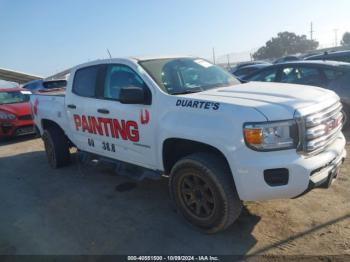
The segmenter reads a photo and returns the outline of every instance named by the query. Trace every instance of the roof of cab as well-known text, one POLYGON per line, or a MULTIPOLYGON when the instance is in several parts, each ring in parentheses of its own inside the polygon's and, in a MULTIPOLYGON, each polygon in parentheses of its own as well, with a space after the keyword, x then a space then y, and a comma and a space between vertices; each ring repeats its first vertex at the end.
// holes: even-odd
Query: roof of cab
POLYGON ((166 59, 183 58, 194 58, 194 56, 186 55, 159 55, 157 56, 137 56, 131 57, 129 58, 134 59, 138 61, 156 60, 157 59, 166 59))
POLYGON ((164 55, 162 56, 153 56, 125 57, 119 57, 104 59, 99 59, 92 61, 91 61, 77 65, 71 69, 72 71, 77 70, 84 67, 100 64, 113 62, 115 59, 115 61, 120 60, 136 62, 142 61, 146 61, 160 59, 165 59, 184 58, 195 58, 194 56, 184 55, 164 55))

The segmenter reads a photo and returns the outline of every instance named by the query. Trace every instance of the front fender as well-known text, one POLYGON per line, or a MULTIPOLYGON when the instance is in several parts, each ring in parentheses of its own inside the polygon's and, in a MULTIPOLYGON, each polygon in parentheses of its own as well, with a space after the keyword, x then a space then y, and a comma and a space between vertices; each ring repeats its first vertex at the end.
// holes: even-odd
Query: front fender
POLYGON ((245 122, 266 121, 265 117, 253 108, 249 107, 237 107, 225 104, 221 104, 219 110, 203 110, 199 109, 175 107, 168 110, 160 115, 157 137, 160 142, 157 149, 159 162, 158 164, 164 171, 163 150, 163 145, 165 140, 171 138, 185 139, 210 145, 220 151, 225 157, 228 162, 237 187, 239 184, 239 180, 236 170, 239 166, 234 160, 234 155, 239 153, 241 147, 246 147, 244 140, 242 127, 245 122))

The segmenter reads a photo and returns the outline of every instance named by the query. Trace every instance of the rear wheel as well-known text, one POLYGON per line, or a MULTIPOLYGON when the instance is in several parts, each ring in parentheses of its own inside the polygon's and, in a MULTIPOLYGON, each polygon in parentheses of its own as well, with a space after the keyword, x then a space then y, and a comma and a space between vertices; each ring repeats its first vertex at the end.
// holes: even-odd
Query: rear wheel
POLYGON ((63 131, 56 127, 52 127, 47 129, 43 132, 42 138, 44 142, 45 149, 49 164, 54 169, 62 167, 68 165, 70 161, 69 142, 65 135, 63 131))
POLYGON ((215 155, 204 153, 197 153, 186 157, 177 162, 172 169, 170 177, 169 186, 170 192, 178 210, 184 217, 189 222, 205 232, 210 233, 214 233, 225 229, 231 225, 240 215, 242 207, 242 203, 237 194, 231 173, 225 161, 215 155))

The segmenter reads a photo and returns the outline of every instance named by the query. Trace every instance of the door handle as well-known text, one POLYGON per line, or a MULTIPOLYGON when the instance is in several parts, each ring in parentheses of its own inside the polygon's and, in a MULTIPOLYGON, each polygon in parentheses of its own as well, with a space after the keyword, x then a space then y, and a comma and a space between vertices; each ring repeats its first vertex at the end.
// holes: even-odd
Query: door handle
POLYGON ((105 109, 98 109, 97 111, 100 113, 105 114, 109 114, 109 110, 105 109))
POLYGON ((72 109, 76 109, 76 105, 72 104, 68 104, 67 107, 72 109))

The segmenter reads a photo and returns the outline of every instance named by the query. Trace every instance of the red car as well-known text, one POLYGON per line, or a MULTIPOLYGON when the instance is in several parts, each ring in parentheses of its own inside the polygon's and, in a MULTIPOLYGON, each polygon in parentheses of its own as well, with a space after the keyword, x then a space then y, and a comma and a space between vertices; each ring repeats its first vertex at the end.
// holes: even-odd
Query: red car
POLYGON ((32 114, 31 106, 29 102, 30 91, 24 89, 18 88, 0 88, 0 138, 11 137, 29 134, 34 134, 35 132, 32 114))

